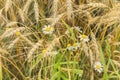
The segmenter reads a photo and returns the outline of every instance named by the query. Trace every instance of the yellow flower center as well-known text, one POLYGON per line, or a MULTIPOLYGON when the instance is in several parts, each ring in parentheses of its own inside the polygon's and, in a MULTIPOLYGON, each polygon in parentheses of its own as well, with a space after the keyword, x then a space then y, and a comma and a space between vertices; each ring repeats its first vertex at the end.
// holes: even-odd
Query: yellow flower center
POLYGON ((54 27, 47 27, 46 30, 47 32, 51 32, 49 31, 54 30, 54 27))
POLYGON ((100 65, 96 65, 96 69, 100 69, 102 67, 100 65))
POLYGON ((43 50, 42 51, 43 54, 47 52, 47 50, 45 49, 43 50))
POLYGON ((85 39, 86 39, 87 36, 86 35, 82 35, 82 38, 85 39))
POLYGON ((73 46, 76 47, 78 46, 77 43, 74 43, 73 46))
POLYGON ((16 35, 19 36, 20 36, 21 33, 20 32, 16 32, 16 35))
POLYGON ((70 47, 71 45, 72 44, 68 44, 67 47, 70 47))
POLYGON ((49 27, 47 27, 46 30, 48 32, 52 29, 49 27))
POLYGON ((5 30, 9 30, 9 28, 5 28, 5 30))

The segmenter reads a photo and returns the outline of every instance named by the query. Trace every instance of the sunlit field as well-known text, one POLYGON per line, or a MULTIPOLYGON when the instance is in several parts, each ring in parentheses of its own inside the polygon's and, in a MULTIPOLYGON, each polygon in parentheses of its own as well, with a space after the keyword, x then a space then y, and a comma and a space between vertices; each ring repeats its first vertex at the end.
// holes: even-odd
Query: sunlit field
POLYGON ((0 80, 120 80, 120 0, 0 0, 0 80))

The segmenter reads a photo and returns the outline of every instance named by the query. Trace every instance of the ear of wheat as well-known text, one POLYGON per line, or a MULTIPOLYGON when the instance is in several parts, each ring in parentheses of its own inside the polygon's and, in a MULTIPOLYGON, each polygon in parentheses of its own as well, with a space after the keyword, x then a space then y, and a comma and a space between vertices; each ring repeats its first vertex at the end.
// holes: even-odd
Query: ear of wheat
POLYGON ((12 5, 12 1, 10 0, 6 0, 5 8, 5 12, 7 12, 11 6, 12 5))
POLYGON ((56 18, 57 16, 58 8, 58 4, 59 0, 53 0, 53 17, 56 18))
POLYGON ((12 47, 17 43, 20 38, 19 37, 17 38, 11 42, 9 46, 8 45, 8 49, 14 48, 12 47))
POLYGON ((29 8, 32 1, 33 0, 27 0, 27 1, 23 9, 23 11, 27 16, 28 10, 29 8))
POLYGON ((26 19, 25 20, 25 15, 23 10, 19 8, 18 10, 20 10, 18 12, 20 16, 22 21, 24 22, 26 19))
POLYGON ((6 27, 8 27, 16 25, 18 22, 13 21, 8 23, 7 23, 6 27))
POLYGON ((35 55, 35 50, 40 46, 42 45, 42 41, 38 41, 35 45, 34 44, 31 50, 30 50, 27 57, 29 63, 31 61, 33 57, 32 57, 34 53, 35 55))
POLYGON ((39 20, 39 7, 37 2, 35 0, 34 3, 35 1, 34 6, 35 14, 35 18, 38 23, 39 20))
POLYGON ((20 27, 16 28, 10 28, 10 29, 5 31, 1 36, 2 39, 7 37, 14 36, 12 35, 16 34, 16 32, 24 31, 25 29, 25 27, 20 27))
POLYGON ((66 0, 67 12, 67 16, 68 20, 70 20, 72 16, 73 9, 72 4, 72 0, 66 0))
POLYGON ((95 37, 94 33, 91 33, 91 39, 92 37, 91 44, 92 42, 91 48, 93 55, 94 59, 96 60, 100 60, 100 53, 99 49, 96 38, 95 37))

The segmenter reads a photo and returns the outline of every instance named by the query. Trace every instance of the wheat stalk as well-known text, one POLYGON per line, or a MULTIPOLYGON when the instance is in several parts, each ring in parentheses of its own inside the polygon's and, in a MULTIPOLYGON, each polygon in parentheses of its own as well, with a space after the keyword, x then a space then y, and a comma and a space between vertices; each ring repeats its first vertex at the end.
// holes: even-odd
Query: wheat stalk
POLYGON ((2 39, 8 37, 12 36, 12 35, 16 34, 16 32, 24 31, 25 29, 25 27, 19 27, 17 28, 11 28, 10 30, 6 30, 2 35, 1 37, 2 39))
POLYGON ((37 2, 36 1, 36 0, 35 1, 34 6, 35 14, 35 18, 38 23, 39 20, 39 7, 37 2))
POLYGON ((31 42, 28 38, 21 34, 20 37, 21 38, 25 40, 29 45, 33 46, 35 44, 31 42))
POLYGON ((1 53, 0 56, 0 80, 4 79, 2 77, 3 74, 2 73, 2 64, 1 53))
MULTIPOLYGON (((2 13, 4 11, 4 8, 0 9, 0 22, 3 21, 7 22, 7 20, 2 13)), ((0 24, 1 24, 1 23, 0 24)))
POLYGON ((17 38, 11 42, 11 43, 8 47, 8 49, 12 48, 18 41, 20 38, 19 37, 17 38))
POLYGON ((52 19, 52 24, 50 25, 55 25, 63 16, 65 14, 61 14, 59 15, 58 16, 58 17, 52 19))
POLYGON ((12 1, 10 0, 6 0, 5 8, 5 12, 7 12, 11 6, 12 5, 12 1))
POLYGON ((57 16, 57 14, 58 10, 57 12, 58 8, 58 4, 59 0, 53 0, 53 17, 56 18, 57 16))
POLYGON ((19 11, 18 12, 20 16, 22 21, 24 22, 25 20, 24 14, 25 16, 24 11, 22 11, 19 7, 19 11))
POLYGON ((69 21, 70 20, 72 16, 73 7, 72 6, 72 1, 70 0, 66 0, 67 13, 67 17, 69 21))
POLYGON ((53 27, 64 15, 64 13, 59 15, 55 18, 46 18, 46 19, 53 27))
POLYGON ((100 53, 99 48, 97 44, 97 41, 94 34, 91 32, 91 39, 92 37, 91 44, 92 44, 91 47, 93 55, 93 56, 95 59, 96 60, 100 60, 100 53))
POLYGON ((59 38, 60 37, 56 38, 51 42, 47 44, 47 50, 50 50, 51 51, 56 44, 59 45, 60 45, 59 42, 59 38))
POLYGON ((32 56, 35 52, 36 49, 40 46, 41 46, 41 45, 43 41, 39 41, 34 45, 33 46, 31 50, 30 50, 27 56, 28 62, 30 62, 31 61, 33 57, 32 56))
POLYGON ((114 60, 112 60, 115 65, 119 67, 120 67, 120 61, 114 60))
POLYGON ((91 70, 91 79, 89 80, 94 80, 94 75, 93 68, 93 64, 94 58, 92 50, 90 48, 89 53, 90 58, 91 70))
POLYGON ((1 18, 2 14, 3 9, 0 9, 0 16, 1 18))
POLYGON ((26 4, 23 9, 23 11, 27 16, 28 10, 29 8, 32 1, 33 0, 27 0, 26 4))
POLYGON ((102 3, 89 3, 88 6, 95 7, 100 7, 98 8, 103 7, 108 7, 108 6, 102 3))
POLYGON ((2 16, 3 18, 2 13, 3 9, 0 9, 0 23, 1 27, 3 25, 2 16))
POLYGON ((86 56, 88 57, 89 55, 89 48, 86 43, 81 43, 83 48, 83 50, 86 56))
POLYGON ((6 27, 12 26, 17 24, 18 22, 13 21, 8 23, 7 23, 6 27))
MULTIPOLYGON (((0 48, 0 53, 4 54, 8 54, 10 53, 6 50, 2 48, 0 48)), ((2 55, 1 54, 1 56, 2 56, 2 55)))

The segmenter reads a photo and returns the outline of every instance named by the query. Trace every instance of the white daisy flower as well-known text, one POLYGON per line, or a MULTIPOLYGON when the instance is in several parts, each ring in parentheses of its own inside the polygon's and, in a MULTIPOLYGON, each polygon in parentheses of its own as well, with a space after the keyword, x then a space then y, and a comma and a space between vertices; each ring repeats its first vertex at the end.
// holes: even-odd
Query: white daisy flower
POLYGON ((67 29, 65 32, 66 35, 69 35, 70 33, 67 29))
POLYGON ((47 56, 50 55, 50 51, 46 49, 45 49, 41 51, 43 52, 42 53, 45 58, 47 56))
POLYGON ((43 52, 42 53, 44 57, 49 56, 49 55, 52 56, 57 55, 59 53, 57 51, 53 51, 45 49, 41 51, 43 52))
POLYGON ((73 46, 73 51, 75 51, 80 47, 80 43, 74 43, 73 46))
POLYGON ((81 34, 82 32, 82 31, 80 27, 79 26, 75 26, 74 29, 80 32, 81 34))
POLYGON ((67 45, 67 49, 72 51, 76 51, 80 46, 80 43, 74 43, 73 45, 69 44, 67 45))
POLYGON ((53 51, 52 50, 51 55, 57 55, 59 53, 57 51, 53 51))
POLYGON ((89 41, 89 37, 83 34, 84 35, 81 35, 79 36, 80 40, 84 42, 88 42, 89 41))
POLYGON ((70 44, 68 44, 67 47, 68 50, 73 50, 73 46, 70 44))
POLYGON ((103 67, 101 63, 102 62, 97 61, 94 63, 94 67, 95 71, 99 72, 100 73, 104 72, 103 71, 103 67))
POLYGON ((43 33, 46 34, 52 34, 54 30, 54 27, 49 25, 45 25, 44 28, 42 28, 43 33))

